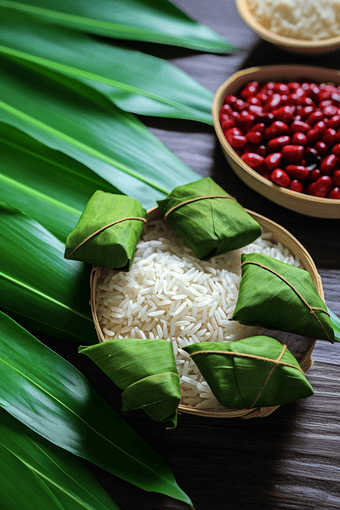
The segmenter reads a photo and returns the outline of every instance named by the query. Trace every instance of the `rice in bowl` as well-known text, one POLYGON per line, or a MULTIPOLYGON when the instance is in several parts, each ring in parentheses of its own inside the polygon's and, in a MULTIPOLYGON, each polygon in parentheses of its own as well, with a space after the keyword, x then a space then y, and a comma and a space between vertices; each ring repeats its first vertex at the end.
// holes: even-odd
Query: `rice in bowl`
POLYGON ((209 411, 220 411, 227 410, 217 400, 195 364, 183 347, 189 344, 204 341, 236 341, 246 337, 264 333, 283 341, 300 362, 310 343, 310 339, 282 332, 266 331, 262 328, 242 325, 231 319, 237 301, 241 274, 241 253, 262 253, 298 267, 302 267, 299 258, 291 253, 288 248, 272 239, 272 233, 263 230, 261 237, 251 244, 241 249, 213 257, 207 261, 199 260, 163 219, 148 221, 144 229, 142 238, 138 244, 132 266, 129 272, 110 270, 102 268, 96 284, 95 297, 95 312, 104 339, 129 338, 167 339, 172 345, 181 383, 181 409, 209 411))

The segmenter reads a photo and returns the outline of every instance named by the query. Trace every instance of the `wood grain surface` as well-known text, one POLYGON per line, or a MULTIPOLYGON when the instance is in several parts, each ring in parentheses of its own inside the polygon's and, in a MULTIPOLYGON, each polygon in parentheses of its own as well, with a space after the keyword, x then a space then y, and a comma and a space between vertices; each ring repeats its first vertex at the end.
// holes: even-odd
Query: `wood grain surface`
MULTIPOLYGON (((250 420, 199 418, 184 414, 179 416, 177 429, 167 430, 150 419, 141 411, 123 414, 126 420, 170 465, 179 484, 192 499, 196 510, 268 509, 273 510, 338 510, 340 506, 340 345, 318 341, 314 353, 314 363, 307 375, 315 391, 314 396, 281 407, 268 418, 250 420)), ((180 158, 202 176, 210 176, 247 208, 268 217, 285 227, 305 246, 312 256, 322 279, 326 303, 340 317, 340 219, 316 219, 297 214, 273 203, 251 190, 237 178, 225 160, 212 127, 192 122, 141 117, 142 121, 180 158)), ((340 52, 324 56, 308 57, 288 54, 260 40, 240 18, 232 0, 173 0, 177 5, 194 18, 228 39, 239 48, 236 52, 223 55, 205 54, 188 50, 148 44, 130 44, 135 48, 169 60, 213 92, 229 77, 238 70, 260 64, 301 63, 340 69, 340 52)), ((91 470, 122 510, 185 510, 186 505, 161 495, 145 492, 89 464, 91 470)), ((120 395, 107 378, 99 373, 90 360, 77 354, 77 347, 50 339, 43 339, 47 344, 79 368, 116 410, 120 411, 120 395)))

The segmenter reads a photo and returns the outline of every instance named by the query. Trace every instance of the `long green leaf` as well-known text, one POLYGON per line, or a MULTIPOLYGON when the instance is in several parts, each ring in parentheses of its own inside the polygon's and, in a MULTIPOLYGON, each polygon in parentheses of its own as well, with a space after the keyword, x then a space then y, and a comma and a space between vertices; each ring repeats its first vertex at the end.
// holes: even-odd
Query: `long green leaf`
MULTIPOLYGON (((189 119, 212 124, 211 106, 214 94, 178 68, 164 60, 130 49, 98 42, 84 34, 42 24, 32 17, 8 10, 5 14, 0 8, 0 52, 7 57, 15 59, 26 65, 37 64, 39 72, 43 73, 46 68, 79 81, 101 93, 122 109, 137 114, 189 119)), ((69 87, 74 86, 73 80, 69 80, 69 87)))
POLYGON ((207 52, 225 53, 236 48, 226 40, 207 27, 195 21, 168 0, 118 0, 102 2, 94 2, 90 0, 83 0, 79 2, 71 2, 67 0, 59 0, 52 3, 48 0, 23 0, 19 2, 8 0, 0 0, 0 7, 10 8, 15 10, 32 14, 49 23, 54 23, 89 33, 121 39, 159 43, 190 48, 207 52))
POLYGON ((0 499, 2 508, 20 510, 56 509, 61 510, 118 510, 117 506, 91 474, 82 460, 54 445, 23 425, 4 410, 0 410, 0 499))
POLYGON ((149 208, 155 205, 157 199, 162 198, 177 185, 197 180, 197 174, 181 161, 156 138, 136 117, 117 108, 106 99, 98 94, 105 108, 85 98, 56 82, 29 69, 25 69, 25 74, 22 66, 9 60, 0 58, 1 71, 0 90, 0 121, 13 126, 48 146, 64 153, 85 165, 126 194, 143 201, 144 208, 149 208))
POLYGON ((0 250, 1 254, 0 277, 0 308, 13 317, 19 320, 22 325, 33 331, 57 338, 71 340, 88 344, 96 343, 96 337, 90 312, 89 301, 89 270, 85 264, 73 261, 68 261, 63 258, 65 246, 61 242, 37 222, 29 218, 15 209, 0 203, 0 250))
POLYGON ((9 451, 0 444, 0 462, 1 484, 0 490, 1 498, 1 508, 5 510, 9 509, 13 509, 17 510, 25 508, 25 510, 35 510, 38 508, 43 508, 49 510, 64 510, 54 495, 42 480, 24 464, 18 459, 9 451))
POLYGON ((10 201, 11 205, 39 223, 46 228, 63 242, 74 228, 80 216, 88 201, 95 191, 100 190, 112 193, 120 193, 117 189, 92 171, 80 163, 58 151, 51 149, 9 125, 0 123, 0 201, 10 201))
POLYGON ((190 504, 190 499, 178 486, 167 463, 140 438, 94 389, 83 375, 66 361, 44 345, 6 315, 1 314, 0 331, 0 363, 2 376, 0 380, 0 403, 5 406, 6 411, 46 439, 72 453, 90 461, 111 473, 146 490, 162 493, 190 504))

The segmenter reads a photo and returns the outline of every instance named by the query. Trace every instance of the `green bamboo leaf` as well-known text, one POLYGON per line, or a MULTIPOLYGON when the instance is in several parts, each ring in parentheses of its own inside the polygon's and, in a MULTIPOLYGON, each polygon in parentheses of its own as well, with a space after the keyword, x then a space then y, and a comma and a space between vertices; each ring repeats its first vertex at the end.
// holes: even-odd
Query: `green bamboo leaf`
POLYGON ((0 308, 18 320, 27 328, 33 331, 57 338, 71 340, 88 344, 96 343, 96 337, 90 312, 89 301, 89 269, 84 263, 64 260, 64 244, 38 223, 11 207, 0 203, 0 246, 1 256, 0 279, 0 308))
POLYGON ((10 200, 11 205, 36 221, 46 228, 63 242, 74 228, 82 212, 91 196, 98 190, 113 193, 121 193, 117 189, 85 166, 60 152, 49 148, 13 127, 0 122, 0 201, 10 200))
POLYGON ((191 504, 189 497, 179 488, 169 467, 163 458, 149 447, 138 435, 109 405, 95 390, 83 375, 65 360, 45 346, 5 314, 1 314, 0 331, 0 363, 2 376, 0 380, 0 404, 5 406, 6 411, 33 430, 56 445, 105 469, 109 472, 145 490, 159 492, 191 504))
POLYGON ((36 510, 40 508, 64 510, 118 510, 117 506, 91 474, 82 460, 62 449, 54 445, 23 425, 4 410, 0 410, 0 474, 2 482, 0 486, 0 500, 4 508, 19 510, 36 510))
MULTIPOLYGON (((36 63, 38 72, 44 73, 46 68, 76 80, 101 93, 123 110, 144 115, 162 116, 176 118, 189 119, 212 124, 211 106, 214 94, 172 64, 164 60, 126 48, 98 42, 84 34, 42 24, 32 17, 8 10, 5 15, 0 8, 0 52, 9 58, 18 59, 23 64, 29 66, 36 63)), ((73 80, 69 80, 67 86, 74 87, 73 80)))
POLYGON ((237 49, 230 43, 207 27, 195 21, 168 0, 116 0, 112 2, 100 2, 94 3, 90 0, 83 0, 79 2, 70 2, 66 0, 59 0, 52 5, 49 0, 23 0, 19 2, 8 0, 0 0, 0 7, 9 8, 14 10, 32 14, 46 22, 57 24, 81 31, 114 38, 165 44, 189 48, 207 52, 224 53, 237 49))
POLYGON ((336 341, 340 342, 340 318, 333 312, 327 307, 330 317, 333 326, 334 332, 334 336, 336 341))
POLYGON ((157 199, 163 198, 175 185, 187 183, 197 179, 197 174, 174 155, 134 116, 119 109, 98 93, 98 104, 101 100, 101 106, 54 81, 29 69, 23 70, 22 66, 7 59, 0 58, 1 69, 0 92, 0 121, 17 128, 51 148, 62 152, 85 165, 126 194, 143 202, 145 209, 154 206, 157 199))
POLYGON ((1 498, 1 508, 6 509, 16 509, 35 510, 38 508, 43 508, 49 510, 64 510, 64 509, 50 490, 42 480, 24 464, 18 459, 9 451, 0 444, 0 462, 1 484, 0 490, 1 498))

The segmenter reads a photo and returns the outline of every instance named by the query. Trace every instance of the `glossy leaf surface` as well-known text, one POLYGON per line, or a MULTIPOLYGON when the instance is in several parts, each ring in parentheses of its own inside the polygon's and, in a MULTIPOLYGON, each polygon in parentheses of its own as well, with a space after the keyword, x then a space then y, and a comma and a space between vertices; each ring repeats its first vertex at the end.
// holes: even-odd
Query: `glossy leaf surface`
POLYGON ((191 504, 190 499, 178 486, 169 467, 162 457, 149 447, 94 389, 83 375, 70 364, 39 341, 6 315, 1 314, 0 331, 0 363, 2 376, 0 380, 0 404, 5 406, 6 411, 46 439, 72 453, 90 461, 111 473, 146 490, 163 493, 191 504))
POLYGON ((15 510, 36 510, 41 508, 55 510, 118 510, 117 506, 102 488, 89 471, 82 460, 54 445, 23 425, 4 410, 0 410, 0 474, 1 478, 0 491, 0 500, 4 509, 15 508, 15 510), (18 480, 20 480, 20 490, 18 490, 18 480))
POLYGON ((226 40, 207 27, 193 20, 180 9, 168 0, 121 0, 97 2, 90 0, 83 0, 79 2, 71 2, 67 0, 60 0, 52 3, 48 0, 24 0, 20 2, 5 0, 0 0, 0 7, 9 8, 14 10, 32 14, 49 23, 53 23, 89 33, 121 39, 159 43, 189 48, 207 52, 225 53, 236 48, 226 40))
POLYGON ((82 163, 129 196, 143 201, 143 205, 147 209, 156 205, 156 200, 165 196, 175 185, 190 182, 196 178, 197 174, 180 160, 169 150, 135 117, 119 109, 98 94, 98 104, 32 70, 25 68, 25 74, 22 66, 3 57, 0 62, 2 68, 0 84, 0 121, 23 131, 30 136, 51 148, 62 152, 82 163))
MULTIPOLYGON (((33 17, 9 10, 5 14, 0 8, 0 52, 7 57, 18 59, 25 65, 36 64, 41 67, 36 69, 43 74, 46 68, 78 81, 85 87, 84 93, 89 95, 91 88, 104 95, 123 110, 144 115, 160 116, 195 120, 212 125, 211 107, 213 99, 213 93, 198 83, 188 75, 167 61, 125 47, 97 41, 84 34, 67 30, 59 27, 41 24, 33 17)), ((73 80, 68 80, 68 86, 74 87, 73 80)))
POLYGON ((0 247, 1 255, 0 278, 0 308, 20 322, 25 327, 35 332, 58 338, 89 344, 95 343, 96 339, 89 307, 89 269, 84 263, 64 260, 64 244, 55 237, 37 222, 29 218, 15 209, 0 203, 0 247))
POLYGON ((75 160, 56 150, 51 149, 15 128, 0 122, 0 201, 10 201, 11 205, 38 222, 46 228, 63 242, 74 228, 80 216, 88 201, 95 191, 100 190, 112 193, 120 193, 117 189, 85 166, 75 160))
POLYGON ((327 308, 329 313, 332 324, 334 331, 334 336, 336 341, 340 342, 340 318, 333 312, 328 308, 327 308))

